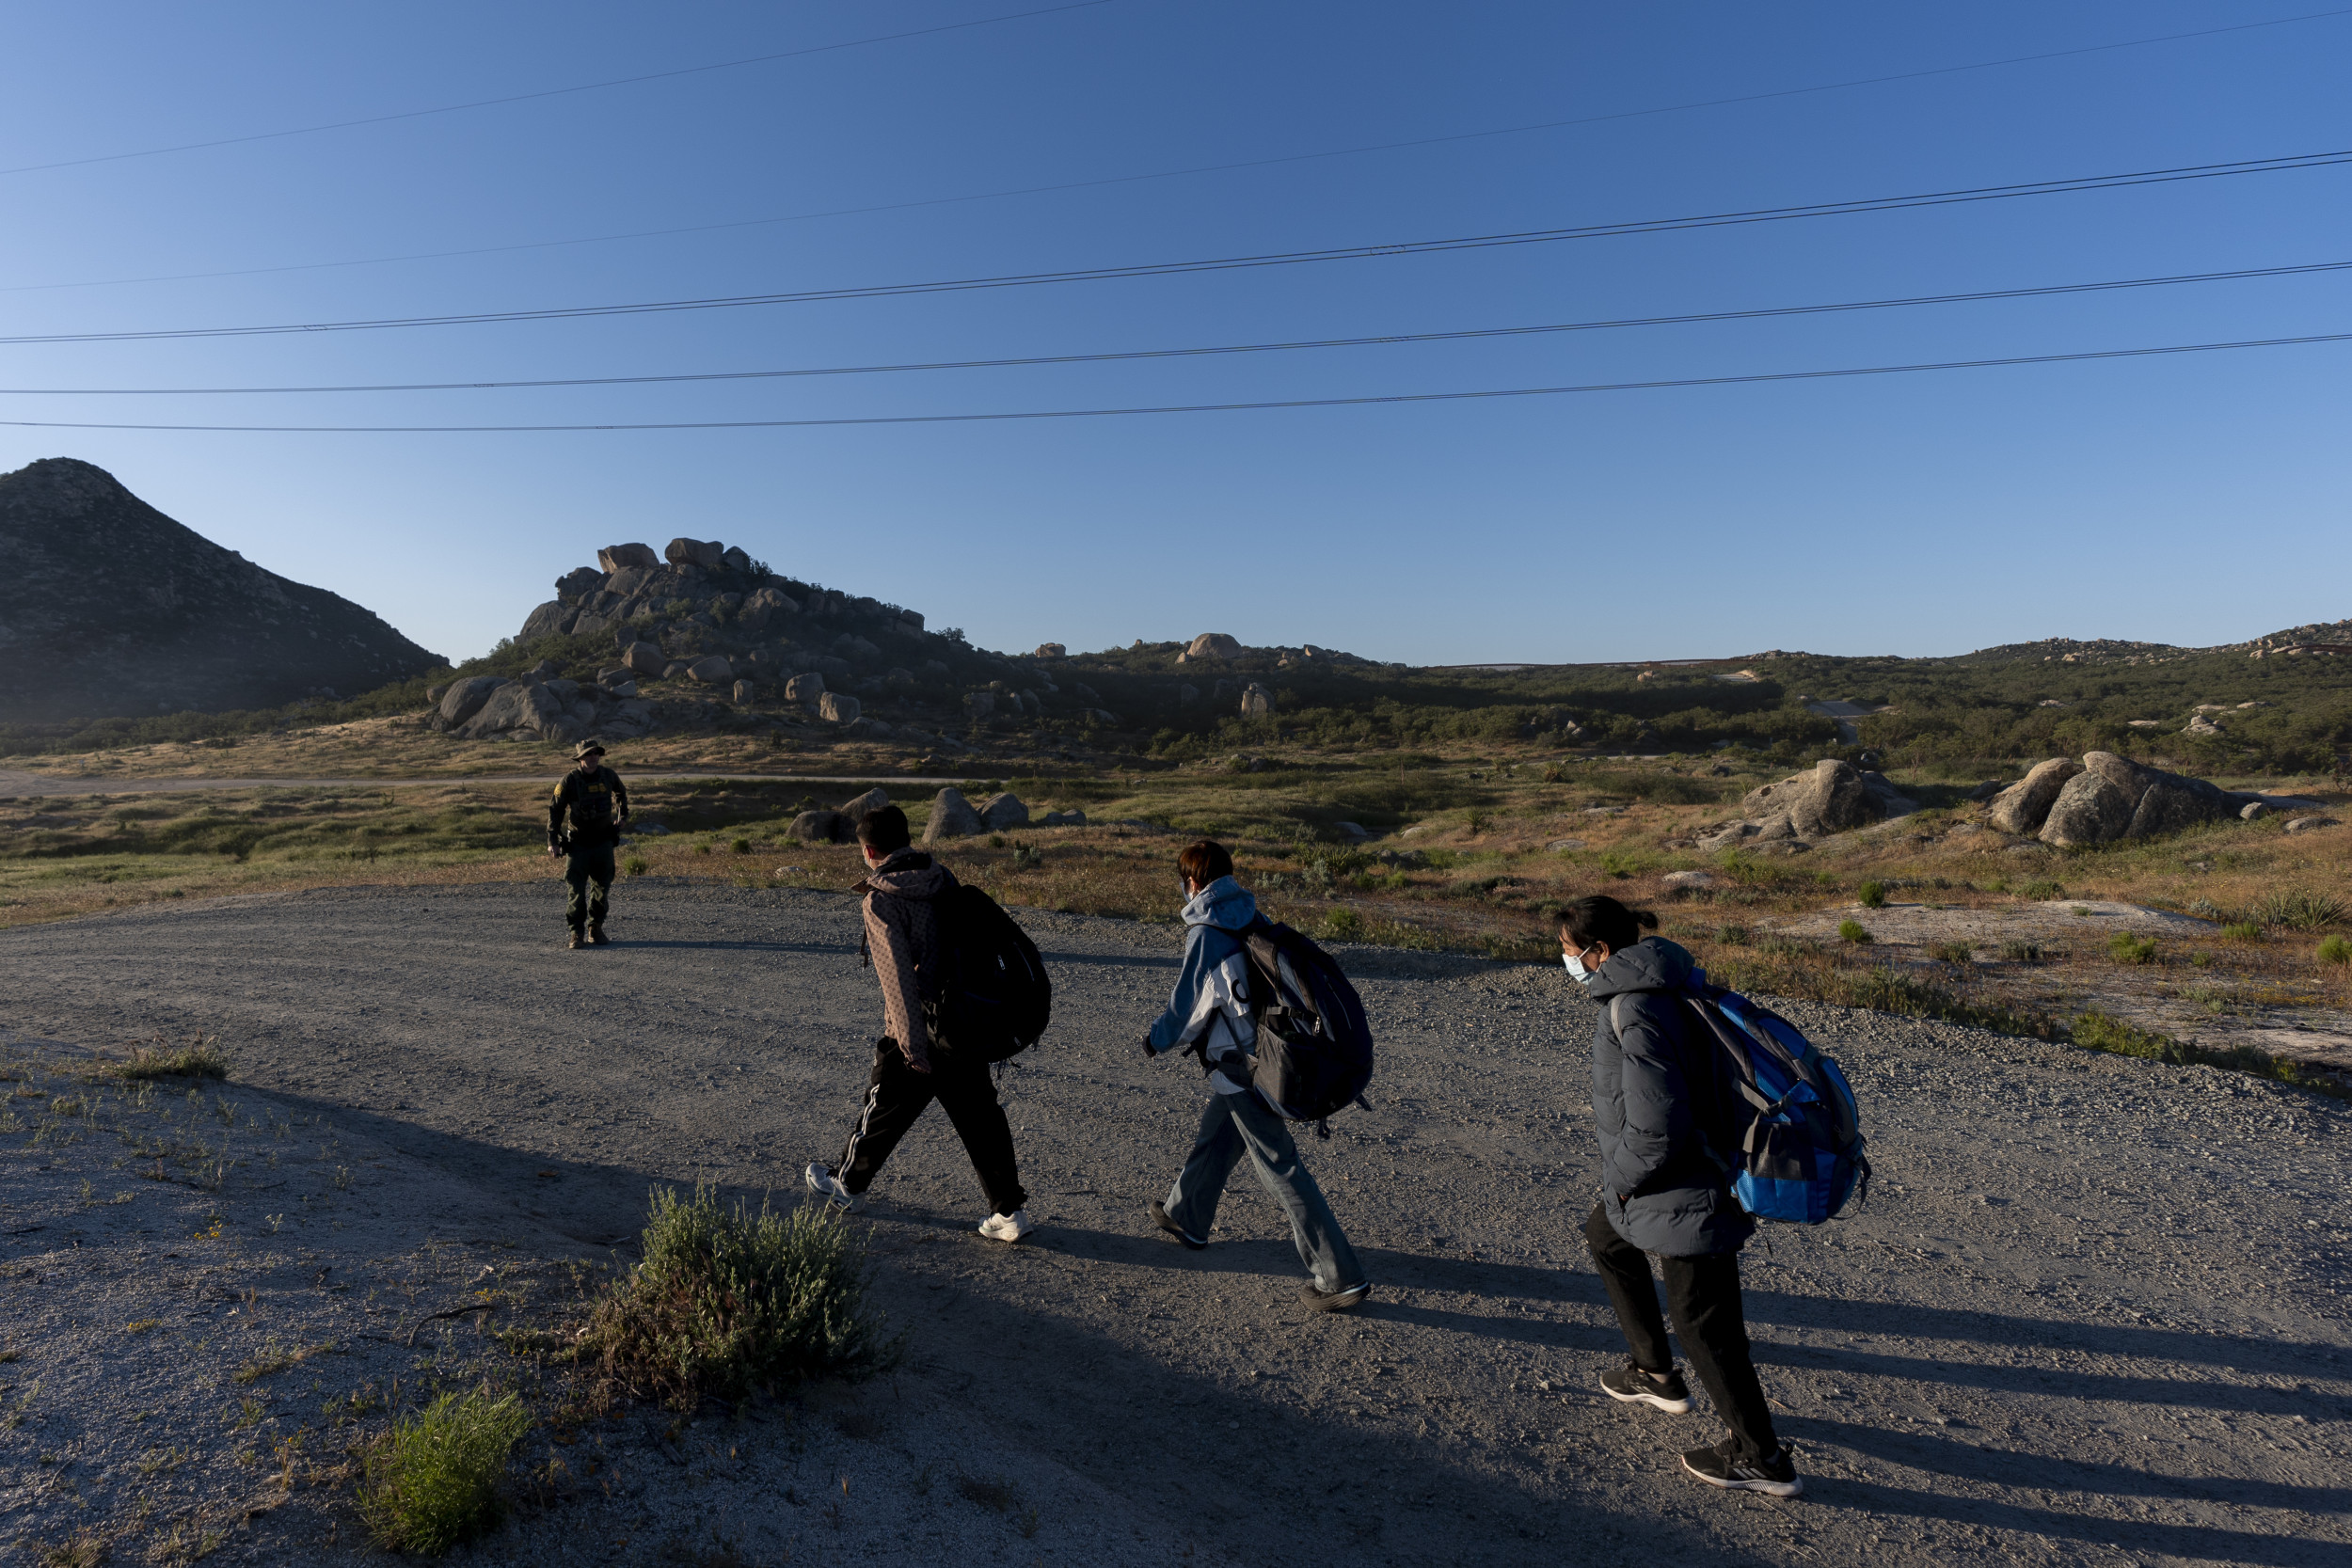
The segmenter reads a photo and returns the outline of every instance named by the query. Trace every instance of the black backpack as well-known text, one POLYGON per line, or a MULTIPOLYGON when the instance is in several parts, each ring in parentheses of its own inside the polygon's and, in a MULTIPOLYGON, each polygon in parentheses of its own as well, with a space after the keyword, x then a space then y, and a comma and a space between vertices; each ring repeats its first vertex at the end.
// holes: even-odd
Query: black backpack
POLYGON ((1373 1073, 1373 1042, 1359 997, 1334 959, 1315 943, 1288 925, 1259 918, 1239 934, 1249 971, 1249 1002, 1256 1029, 1254 1087, 1277 1114, 1293 1122, 1319 1122, 1359 1101, 1373 1073))
POLYGON ((1000 1063, 1035 1043, 1048 1026, 1053 990, 1038 948, 1012 918, 980 888, 959 883, 936 901, 944 974, 942 989, 929 1023, 941 1046, 966 1060, 1000 1063))

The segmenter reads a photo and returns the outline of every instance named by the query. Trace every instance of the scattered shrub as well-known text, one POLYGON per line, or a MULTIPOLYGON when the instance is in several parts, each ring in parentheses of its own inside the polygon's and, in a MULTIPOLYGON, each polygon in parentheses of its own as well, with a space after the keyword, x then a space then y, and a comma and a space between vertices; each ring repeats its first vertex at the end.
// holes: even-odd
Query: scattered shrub
POLYGON ((2332 965, 2352 965, 2352 942, 2339 935, 2331 935, 2322 940, 2318 947, 2316 956, 2321 962, 2332 965))
POLYGON ((400 1418, 364 1457, 358 1497, 359 1514, 378 1546, 437 1557, 496 1525, 503 1513, 497 1488, 514 1449, 531 1424, 531 1416, 512 1392, 495 1401, 476 1390, 463 1395, 445 1393, 419 1413, 400 1418))
POLYGON ((1359 939, 1364 925, 1358 912, 1352 909, 1339 908, 1328 911, 1323 922, 1323 935, 1329 940, 1349 941, 1359 939))
POLYGON ((2109 942, 2110 955, 2117 962, 2131 965, 2145 965, 2153 963, 2157 958, 2157 939, 2120 930, 2112 936, 2109 942))
POLYGON ((2352 923, 2352 906, 2336 895, 2311 890, 2280 891, 2265 895, 2246 911, 2248 918, 2263 926, 2299 930, 2312 930, 2352 923))
POLYGON ((2262 927, 2253 922, 2233 922, 2223 927, 2220 934, 2226 940, 2250 942, 2260 941, 2263 935, 2262 927))
POLYGON ((713 851, 713 845, 707 840, 703 840, 695 843, 693 847, 693 852, 699 855, 710 855, 713 851))
POLYGON ((632 1397, 663 1399, 679 1410, 691 1410, 706 1393, 735 1400, 753 1390, 775 1390, 817 1377, 863 1378, 896 1365, 900 1341, 884 1338, 879 1315, 867 1309, 865 1248, 838 1212, 810 1205, 780 1217, 766 1207, 723 1209, 712 1188, 700 1186, 684 1201, 670 1188, 654 1190, 642 1260, 598 1305, 582 1338, 580 1358, 632 1397))
POLYGON ((730 847, 732 854, 742 855, 750 853, 753 847, 751 839, 739 836, 731 841, 730 847))
POLYGON ((1842 942, 1854 944, 1867 944, 1873 942, 1871 935, 1859 922, 1850 919, 1841 922, 1837 928, 1837 935, 1842 942))
POLYGON ((1739 925, 1724 925, 1717 929, 1716 940, 1720 942, 1727 945, 1747 946, 1752 939, 1752 934, 1749 927, 1739 925))
POLYGON ((2042 902, 2054 901, 2066 896, 2066 890, 2059 882, 2046 879, 2039 879, 2026 881, 2019 888, 2019 895, 2026 900, 2042 902))
POLYGON ((1999 950, 2001 958, 2005 961, 2026 964, 2038 964, 2044 959, 2044 951, 2039 944, 2029 941, 2012 939, 2001 942, 1999 950))
POLYGON ((623 863, 622 868, 625 874, 630 877, 638 877, 646 874, 649 869, 649 862, 642 856, 630 856, 623 863))
POLYGON ((1870 880, 1863 883, 1859 890, 1859 901, 1867 909, 1883 909, 1887 900, 1887 890, 1883 881, 1870 880))
POLYGON ((1933 943, 1929 950, 1930 957, 1939 961, 1961 966, 1971 964, 1975 958, 1972 944, 1963 941, 1933 943))
POLYGON ((229 1062, 210 1041, 199 1036, 178 1049, 135 1048, 130 1060, 110 1069, 118 1076, 132 1081, 147 1081, 168 1077, 191 1077, 225 1081, 229 1071, 229 1062))

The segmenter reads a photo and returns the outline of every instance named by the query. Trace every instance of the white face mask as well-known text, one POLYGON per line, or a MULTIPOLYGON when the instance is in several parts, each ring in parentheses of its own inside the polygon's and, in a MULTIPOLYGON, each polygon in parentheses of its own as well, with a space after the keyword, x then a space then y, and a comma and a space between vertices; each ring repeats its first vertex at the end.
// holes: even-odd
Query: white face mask
POLYGON ((1589 985, 1596 972, 1585 967, 1579 953, 1563 951, 1564 967, 1570 978, 1581 985, 1589 985))

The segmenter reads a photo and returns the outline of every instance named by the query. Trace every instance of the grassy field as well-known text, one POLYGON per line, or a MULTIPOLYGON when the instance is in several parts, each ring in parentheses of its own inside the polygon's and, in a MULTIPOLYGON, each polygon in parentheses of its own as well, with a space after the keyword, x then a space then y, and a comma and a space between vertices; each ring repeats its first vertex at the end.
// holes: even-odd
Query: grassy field
MULTIPOLYGON (((1965 1019, 2048 1037, 2082 1033, 2116 1049, 2253 1062, 2251 1053, 2352 1067, 2352 968, 2323 956, 2352 924, 2345 862, 2352 826, 2288 833, 2275 818, 2083 851, 2056 851, 1983 829, 1961 784, 1897 770, 1923 810, 1788 858, 1703 852, 1691 840, 1778 770, 1742 762, 1661 758, 1637 765, 1565 758, 1534 743, 1348 754, 1300 747, 1179 767, 968 779, 967 795, 1009 786, 1036 812, 1082 808, 1092 825, 955 841, 944 858, 1006 903, 1147 920, 1175 917, 1174 851, 1195 835, 1232 844, 1244 878, 1274 913, 1323 938, 1549 961, 1552 911, 1596 891, 1653 907, 1719 978, 1753 990, 1965 1019), (1947 938, 1837 940, 1831 922, 1900 924, 1882 911, 1935 912, 1947 938), (2107 903, 2195 915, 2213 924, 2142 938, 2089 909, 2107 903), (1665 878, 1705 871, 1711 886, 1671 887, 1665 878), (1357 846, 1338 824, 1353 822, 1378 836, 1357 846)), ((0 800, 0 925, 66 917, 127 903, 361 883, 548 879, 552 927, 556 872, 543 852, 545 783, 448 782, 396 786, 251 787, 188 794, 0 800)), ((624 878, 841 889, 859 875, 853 848, 790 842, 792 816, 850 795, 848 786, 716 778, 642 783, 634 792, 643 831, 623 852, 624 878)), ((2326 777, 2223 779, 2226 784, 2327 794, 2326 777)), ((894 790, 921 831, 932 790, 894 790)), ((659 766, 658 747, 622 747, 621 768, 659 766)), ((485 745, 499 759, 542 748, 485 745)), ((532 757, 548 781, 559 759, 532 757)))

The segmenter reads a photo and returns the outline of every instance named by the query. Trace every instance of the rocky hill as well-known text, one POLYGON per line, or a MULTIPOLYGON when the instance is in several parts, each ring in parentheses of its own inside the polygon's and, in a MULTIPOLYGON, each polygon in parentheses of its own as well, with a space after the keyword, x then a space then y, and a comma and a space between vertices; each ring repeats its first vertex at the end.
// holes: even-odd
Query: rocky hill
POLYGON ((24 721, 274 707, 310 697, 348 696, 417 675, 443 662, 365 609, 326 591, 291 581, 225 549, 140 500, 104 470, 78 460, 51 457, 0 477, 0 558, 10 563, 10 592, 0 612, 0 655, 14 673, 0 703, 0 718, 24 721))

